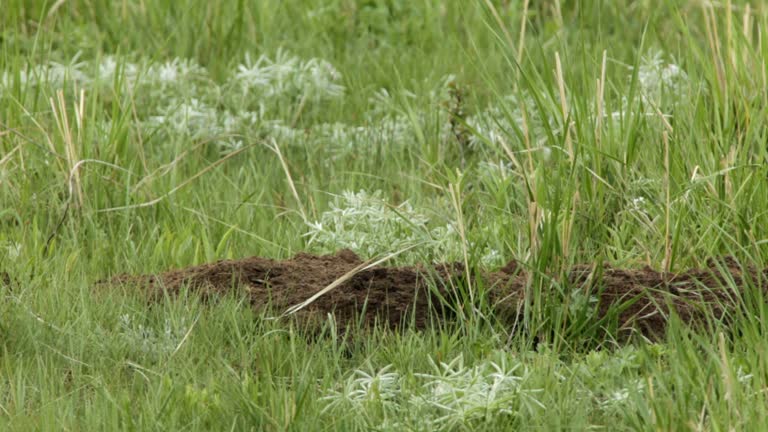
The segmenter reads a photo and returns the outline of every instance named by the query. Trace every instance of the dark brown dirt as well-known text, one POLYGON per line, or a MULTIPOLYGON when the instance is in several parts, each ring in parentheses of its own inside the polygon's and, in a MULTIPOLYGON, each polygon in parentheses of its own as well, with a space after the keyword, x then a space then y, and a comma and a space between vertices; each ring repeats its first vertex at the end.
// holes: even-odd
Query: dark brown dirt
MULTIPOLYGON (((168 272, 157 275, 123 275, 112 279, 111 283, 134 285, 146 288, 152 297, 162 296, 164 291, 174 294, 185 286, 201 295, 205 299, 220 295, 236 289, 247 294, 253 307, 258 310, 268 308, 277 315, 294 305, 299 304, 364 262, 350 250, 343 250, 334 255, 317 256, 301 252, 289 260, 279 261, 255 257, 238 260, 227 260, 168 272)), ((442 265, 430 269, 411 267, 376 267, 357 273, 341 285, 320 297, 310 305, 294 314, 298 321, 310 324, 325 320, 330 312, 335 316, 338 329, 342 331, 357 319, 368 325, 378 320, 385 326, 396 327, 410 318, 418 329, 428 325, 431 310, 435 310, 440 303, 438 294, 445 296, 449 291, 442 285, 451 280, 451 274, 460 274, 461 268, 442 265)))
MULTIPOLYGON (((579 288, 597 299, 595 319, 601 319, 612 311, 617 311, 616 320, 622 334, 637 331, 646 336, 658 336, 664 333, 672 308, 684 322, 693 323, 708 316, 720 319, 737 306, 743 289, 747 284, 764 287, 768 271, 759 272, 751 268, 742 269, 732 258, 709 261, 705 269, 695 269, 680 273, 661 273, 648 268, 628 270, 608 266, 575 266, 564 275, 569 292, 579 288)), ((100 282, 98 286, 117 285, 137 286, 148 291, 152 298, 158 298, 165 292, 176 294, 185 286, 207 299, 236 290, 247 295, 256 310, 272 310, 276 315, 304 301, 360 265, 364 262, 350 250, 343 250, 333 255, 318 256, 301 253, 288 260, 279 261, 255 257, 238 260, 229 260, 152 275, 135 276, 124 275, 100 282)), ((297 321, 310 324, 325 320, 329 313, 335 317, 338 330, 343 332, 348 326, 358 322, 363 328, 377 321, 391 328, 412 323, 417 329, 429 325, 430 319, 449 320, 454 318, 453 311, 441 305, 440 298, 452 299, 453 288, 463 279, 464 271, 462 264, 440 265, 429 267, 391 267, 379 266, 361 271, 295 314, 297 321)), ((471 276, 485 282, 494 311, 500 319, 512 322, 517 319, 530 277, 517 262, 512 261, 499 271, 471 276)))

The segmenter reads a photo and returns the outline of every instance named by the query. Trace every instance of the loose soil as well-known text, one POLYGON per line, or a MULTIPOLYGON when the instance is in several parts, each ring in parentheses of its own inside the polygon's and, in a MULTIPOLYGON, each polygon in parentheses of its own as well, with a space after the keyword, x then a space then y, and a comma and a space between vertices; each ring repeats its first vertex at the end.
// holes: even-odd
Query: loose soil
MULTIPOLYGON (((620 334, 628 335, 636 332, 651 337, 663 335, 672 308, 684 323, 694 323, 708 316, 723 320, 739 305, 746 286, 764 286, 768 272, 743 267, 730 257, 708 261, 706 268, 689 270, 681 273, 661 273, 650 268, 622 269, 610 266, 578 265, 558 278, 570 293, 581 289, 594 303, 594 322, 607 317, 613 319, 620 334)), ((166 294, 177 294, 185 287, 209 300, 234 291, 247 295, 253 308, 279 315, 290 307, 301 303, 364 263, 350 250, 342 250, 335 254, 322 256, 300 253, 288 260, 274 260, 254 257, 237 260, 228 260, 151 275, 123 275, 98 283, 99 286, 127 285, 145 290, 154 300, 166 294)), ((455 287, 462 286, 465 274, 463 265, 456 263, 430 266, 400 267, 377 266, 356 273, 312 303, 291 316, 301 323, 312 326, 332 315, 340 333, 352 326, 368 327, 376 323, 392 328, 410 325, 423 329, 433 320, 443 321, 455 319, 457 315, 448 305, 458 305, 455 287)), ((481 280, 489 293, 490 304, 498 318, 509 323, 517 322, 525 298, 526 286, 532 278, 517 262, 512 261, 497 271, 470 276, 476 285, 481 280)))

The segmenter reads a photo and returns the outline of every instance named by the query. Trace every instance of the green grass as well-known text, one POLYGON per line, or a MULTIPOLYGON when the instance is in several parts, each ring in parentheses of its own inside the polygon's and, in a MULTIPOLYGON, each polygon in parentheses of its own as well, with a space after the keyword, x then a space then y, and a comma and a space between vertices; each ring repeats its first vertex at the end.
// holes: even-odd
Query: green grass
POLYGON ((0 266, 15 281, 0 284, 0 430, 524 430, 528 429, 685 430, 764 430, 768 376, 765 305, 755 280, 728 328, 714 321, 694 332, 673 319, 664 340, 618 343, 610 323, 595 321, 594 303, 570 287, 544 277, 577 263, 608 262, 617 266, 680 270, 705 264, 707 258, 732 254, 744 264, 763 267, 768 251, 767 8, 759 1, 537 1, 477 1, 399 0, 150 2, 90 0, 43 2, 6 0, 0 22, 0 266), (149 305, 138 293, 93 289, 94 282, 121 272, 143 273, 250 255, 284 259, 299 251, 324 252, 350 246, 366 257, 415 246, 392 263, 458 260, 486 269, 516 258, 533 271, 529 300, 516 333, 490 316, 479 280, 459 290, 474 302, 460 323, 427 330, 337 338, 329 321, 325 336, 308 340, 301 331, 252 312, 236 295, 208 305, 191 294, 149 305), (281 63, 263 83, 237 67, 281 63))

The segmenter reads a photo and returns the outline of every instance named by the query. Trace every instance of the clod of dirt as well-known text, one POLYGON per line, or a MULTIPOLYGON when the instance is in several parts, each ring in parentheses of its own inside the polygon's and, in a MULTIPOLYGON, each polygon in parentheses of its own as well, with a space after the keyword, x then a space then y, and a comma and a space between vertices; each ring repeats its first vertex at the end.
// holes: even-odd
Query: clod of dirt
MULTIPOLYGON (((720 319, 736 307, 745 285, 766 286, 759 280, 768 277, 768 271, 759 272, 751 268, 744 268, 730 258, 710 260, 705 269, 695 269, 680 273, 661 273, 648 268, 635 270, 614 268, 608 265, 596 266, 576 265, 561 278, 571 290, 580 289, 589 297, 597 297, 595 318, 600 319, 618 311, 616 318, 621 333, 626 335, 636 331, 651 337, 663 335, 672 309, 685 323, 694 323, 709 316, 720 319)), ((306 300, 364 262, 350 250, 343 250, 331 255, 317 256, 301 252, 289 260, 274 260, 255 257, 238 260, 227 260, 154 275, 133 276, 121 275, 99 285, 127 284, 140 287, 156 298, 166 292, 173 294, 186 286, 206 299, 238 289, 247 294, 253 307, 258 310, 270 309, 279 313, 306 300)), ((441 303, 441 299, 453 300, 453 288, 463 280, 464 269, 461 264, 441 264, 433 266, 397 267, 378 266, 360 271, 294 315, 298 321, 310 324, 325 320, 329 313, 335 317, 338 330, 342 332, 356 323, 365 328, 377 321, 391 328, 412 324, 417 328, 424 328, 432 319, 449 320, 455 317, 450 308, 441 303)), ((471 276, 485 282, 494 311, 501 320, 516 321, 520 312, 530 275, 514 260, 498 271, 471 276)))

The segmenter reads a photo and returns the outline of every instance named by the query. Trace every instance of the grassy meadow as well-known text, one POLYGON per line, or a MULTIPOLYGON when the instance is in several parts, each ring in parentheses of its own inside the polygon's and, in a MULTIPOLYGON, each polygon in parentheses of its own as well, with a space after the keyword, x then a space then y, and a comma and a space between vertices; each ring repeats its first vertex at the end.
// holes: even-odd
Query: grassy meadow
POLYGON ((761 1, 721 0, 369 0, 57 1, 3 0, 0 17, 0 430, 764 430, 768 416, 768 314, 759 279, 742 290, 727 285, 742 306, 724 323, 714 319, 694 331, 672 317, 664 338, 618 340, 615 325, 596 319, 596 295, 548 276, 583 263, 674 272, 704 266, 710 257, 734 256, 743 266, 765 267, 768 245, 768 7, 761 1), (337 335, 330 317, 320 337, 310 337, 287 322, 253 310, 236 293, 207 304, 191 293, 154 303, 129 289, 94 289, 95 282, 122 273, 151 273, 224 259, 259 256, 284 260, 299 252, 331 253, 346 247, 367 259, 399 252, 387 265, 461 261, 471 269, 496 269, 515 258, 532 273, 521 321, 513 328, 493 317, 480 283, 456 288, 463 297, 461 319, 423 331, 376 329, 363 335, 337 335))

